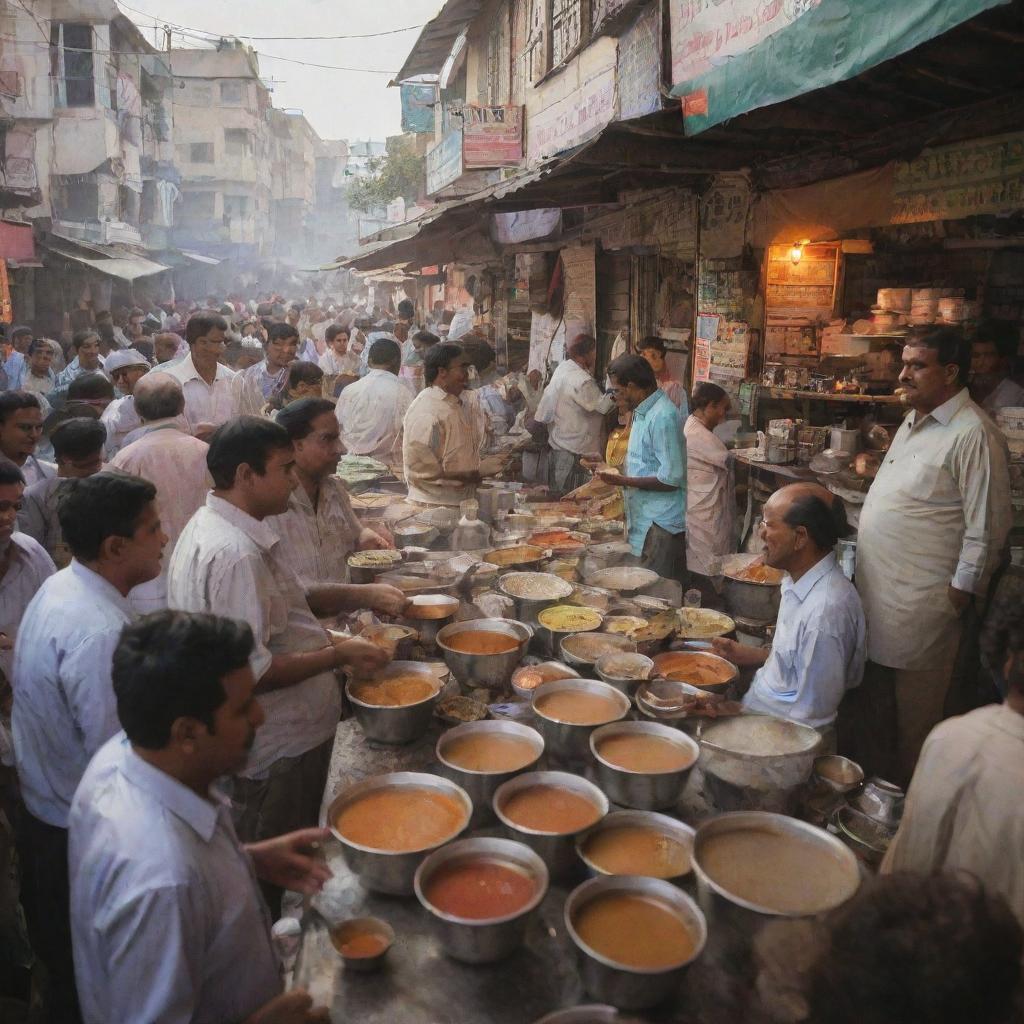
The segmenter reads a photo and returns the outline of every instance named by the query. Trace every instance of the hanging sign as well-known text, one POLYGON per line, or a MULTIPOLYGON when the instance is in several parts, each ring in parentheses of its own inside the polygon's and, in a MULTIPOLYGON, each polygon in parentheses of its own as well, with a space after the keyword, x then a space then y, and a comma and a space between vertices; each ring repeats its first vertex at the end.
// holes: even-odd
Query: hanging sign
POLYGON ((459 129, 448 133, 426 153, 426 190, 428 195, 436 194, 457 180, 463 174, 462 133, 459 129))
POLYGON ((463 160, 465 168, 493 168, 518 166, 523 159, 523 107, 518 105, 483 106, 467 104, 464 109, 463 142, 463 160))

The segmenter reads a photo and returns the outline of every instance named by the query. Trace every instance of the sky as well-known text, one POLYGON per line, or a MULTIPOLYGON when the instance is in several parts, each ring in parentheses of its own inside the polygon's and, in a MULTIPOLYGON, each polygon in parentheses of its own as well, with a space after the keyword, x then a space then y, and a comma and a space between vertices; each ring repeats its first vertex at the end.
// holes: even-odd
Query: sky
MULTIPOLYGON (((128 4, 119 2, 122 12, 139 26, 152 43, 154 23, 168 23, 192 30, 238 36, 258 49, 261 77, 273 81, 273 102, 276 107, 302 110, 322 138, 369 139, 382 140, 401 131, 399 88, 386 88, 392 74, 397 72, 418 37, 419 29, 374 38, 323 40, 247 40, 243 36, 321 36, 380 32, 424 24, 440 10, 444 0, 129 0, 128 4), (269 58, 273 55, 311 63, 369 69, 386 73, 374 74, 316 68, 269 58)), ((173 46, 204 46, 199 40, 174 35, 173 46)), ((160 32, 158 46, 163 49, 163 36, 160 32)))

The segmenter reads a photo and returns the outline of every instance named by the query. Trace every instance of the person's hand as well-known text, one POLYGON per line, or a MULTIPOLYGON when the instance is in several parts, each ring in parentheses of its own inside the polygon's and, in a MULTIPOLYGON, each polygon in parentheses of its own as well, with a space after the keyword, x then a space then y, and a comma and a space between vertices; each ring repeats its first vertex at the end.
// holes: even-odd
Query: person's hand
POLYGON ((604 471, 596 474, 596 478, 607 484, 614 486, 626 486, 624 482, 624 478, 621 473, 604 471))
POLYGON ((383 526, 379 526, 375 530, 365 526, 361 531, 358 538, 358 550, 362 551, 378 549, 395 549, 394 539, 390 532, 383 526))
POLYGON ((949 585, 947 589, 947 594, 950 604, 957 615, 958 616, 962 615, 971 603, 973 596, 970 592, 963 591, 949 585))
POLYGON ((312 1024, 322 1022, 329 1022, 329 1010, 325 1007, 313 1008, 312 998, 304 990, 296 989, 278 996, 262 1007, 249 1017, 243 1024, 312 1024))
POLYGON ((326 828, 307 828, 257 843, 249 844, 246 848, 252 858, 256 873, 263 880, 271 884, 310 896, 316 895, 333 875, 326 865, 316 855, 317 846, 327 841, 332 833, 326 828))
POLYGON ((763 663, 762 650, 741 644, 734 640, 722 637, 717 637, 710 640, 714 653, 739 667, 746 667, 759 666, 763 663))
POLYGON ((392 658, 388 651, 363 639, 350 638, 344 640, 340 639, 334 642, 337 668, 347 668, 356 678, 370 678, 389 664, 392 658))
POLYGON ((363 584, 360 590, 360 596, 366 607, 376 612, 395 617, 402 615, 411 602, 405 593, 391 584, 363 584))
POLYGON ((531 371, 527 374, 527 379, 531 387, 535 390, 540 387, 543 379, 540 371, 535 369, 531 371))

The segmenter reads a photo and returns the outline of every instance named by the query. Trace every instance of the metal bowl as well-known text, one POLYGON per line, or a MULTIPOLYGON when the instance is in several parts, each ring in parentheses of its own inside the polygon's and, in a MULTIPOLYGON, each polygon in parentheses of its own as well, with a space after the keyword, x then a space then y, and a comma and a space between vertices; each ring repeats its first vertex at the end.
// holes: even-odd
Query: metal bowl
POLYGON ((394 587, 410 598, 421 595, 454 595, 454 580, 446 581, 439 581, 436 577, 416 572, 387 571, 377 576, 375 582, 379 584, 386 584, 394 587))
POLYGON ((413 661, 393 661, 377 675, 376 680, 382 680, 405 674, 421 676, 435 688, 430 695, 415 703, 398 706, 387 706, 365 703, 353 695, 353 687, 358 685, 358 681, 350 679, 346 684, 345 692, 356 719, 367 738, 389 744, 403 744, 412 742, 423 736, 430 727, 434 708, 442 694, 435 672, 424 663, 413 661))
POLYGON ((564 918, 567 932, 577 948, 584 988, 594 998, 623 1009, 645 1009, 659 1004, 675 990, 687 966, 699 956, 705 947, 708 929, 703 913, 692 899, 671 883, 662 880, 637 876, 603 876, 590 879, 572 891, 566 900, 564 918), (595 898, 610 893, 624 893, 654 900, 672 911, 684 922, 695 941, 693 952, 685 959, 666 968, 642 968, 625 965, 610 959, 585 944, 576 931, 574 919, 582 907, 595 898))
POLYGON ((544 753, 544 739, 534 728, 508 720, 494 720, 465 723, 448 730, 439 739, 436 746, 436 756, 442 767, 442 772, 463 788, 470 796, 475 808, 474 819, 485 817, 491 812, 494 793, 507 780, 534 767, 544 753), (446 757, 446 749, 457 739, 468 735, 492 735, 511 736, 525 740, 533 745, 535 753, 533 760, 517 769, 500 771, 478 771, 459 766, 446 757))
POLYGON ((436 642, 455 678, 463 687, 470 688, 482 687, 495 691, 507 691, 513 673, 525 655, 532 636, 532 630, 526 625, 515 620, 496 618, 489 618, 450 623, 438 632, 436 642), (516 647, 506 652, 492 655, 463 653, 454 649, 448 644, 452 638, 460 634, 474 631, 499 632, 516 640, 516 647))
POLYGON ((429 594, 424 593, 413 596, 403 613, 403 617, 407 620, 418 622, 450 618, 456 614, 460 603, 458 597, 441 593, 429 594))
POLYGON ((538 708, 538 700, 548 694, 565 691, 575 691, 604 696, 617 702, 620 712, 615 721, 621 720, 628 714, 631 707, 629 699, 618 689, 600 681, 587 679, 567 679, 545 683, 535 689, 532 705, 538 724, 538 730, 544 738, 547 752, 555 757, 567 760, 586 760, 589 756, 589 742, 591 734, 597 727, 611 723, 596 723, 592 725, 581 725, 565 722, 545 715, 538 708))
POLYGON ((877 777, 872 777, 866 783, 863 790, 853 801, 853 805, 864 814, 878 822, 892 828, 897 827, 901 819, 905 797, 904 791, 895 785, 877 777))
POLYGON ((366 556, 370 552, 356 552, 350 555, 347 561, 350 582, 354 584, 366 584, 373 583, 379 575, 395 570, 396 566, 402 562, 402 553, 388 549, 378 549, 372 553, 381 558, 380 564, 366 565, 357 564, 361 556, 366 556), (355 559, 356 564, 352 564, 355 559))
POLYGON ((589 672, 593 670, 597 661, 603 654, 615 651, 626 652, 635 652, 635 645, 628 637, 607 633, 584 632, 565 635, 561 638, 559 646, 563 661, 572 667, 589 672), (602 652, 594 657, 594 650, 588 648, 598 649, 602 652))
POLYGON ((406 661, 410 659, 414 645, 419 636, 417 630, 411 627, 393 624, 378 624, 365 627, 359 635, 362 639, 393 650, 393 657, 400 660, 406 661))
POLYGON ((586 576, 585 582, 589 585, 615 591, 625 596, 634 595, 656 583, 660 578, 656 572, 639 566, 614 566, 598 570, 586 576))
POLYGON ((501 569, 525 569, 538 567, 550 555, 547 550, 534 545, 523 544, 502 548, 497 548, 485 551, 481 557, 488 563, 496 565, 501 569))
POLYGON ((896 832, 896 828, 885 825, 860 811, 854 806, 842 804, 836 810, 832 819, 836 834, 854 853, 857 857, 875 870, 881 862, 896 832))
POLYGON ((404 523, 393 527, 391 531, 397 547, 403 547, 414 546, 428 548, 439 536, 439 531, 436 527, 429 524, 413 522, 404 523))
POLYGON ((564 833, 543 832, 527 828, 513 822, 504 815, 503 806, 513 794, 521 790, 540 785, 558 786, 575 791, 594 804, 601 814, 599 820, 607 814, 609 807, 607 798, 598 787, 579 776, 571 773, 555 771, 538 771, 518 775, 502 784, 495 793, 493 800, 493 809, 498 819, 514 839, 527 845, 543 860, 552 877, 560 877, 572 869, 576 862, 575 853, 575 841, 578 835, 593 827, 594 822, 586 828, 564 833))
MULTIPOLYGON (((686 846, 692 859, 692 850, 695 831, 692 827, 670 816, 652 811, 626 810, 612 812, 586 832, 578 836, 575 844, 577 855, 592 875, 601 876, 612 874, 599 866, 589 858, 586 852, 587 845, 594 835, 602 832, 630 826, 648 828, 677 841, 686 846)), ((686 870, 677 875, 665 880, 678 883, 692 872, 692 863, 688 862, 686 870)))
POLYGON ((428 913, 434 931, 442 948, 449 956, 466 963, 490 963, 508 956, 523 944, 528 923, 547 893, 549 882, 548 870, 542 859, 524 843, 499 838, 473 838, 453 842, 429 855, 418 868, 414 881, 416 897, 428 913), (488 860, 505 862, 527 874, 535 884, 536 890, 529 902, 518 911, 501 917, 482 919, 467 919, 448 914, 431 904, 425 894, 431 878, 442 867, 462 860, 488 860))
POLYGON ((739 675, 738 667, 720 656, 702 651, 667 651, 654 657, 654 675, 673 681, 686 682, 709 693, 724 694, 739 675), (718 671, 725 677, 723 681, 709 684, 703 684, 696 681, 691 668, 704 665, 718 671))
POLYGON ((417 772, 393 772, 367 778, 346 788, 334 798, 327 810, 324 823, 341 844, 347 865, 365 887, 373 891, 403 896, 413 895, 414 890, 414 878, 416 870, 429 853, 454 839, 463 832, 469 823, 473 808, 468 794, 453 782, 436 775, 417 772), (420 850, 395 852, 364 846, 345 838, 338 830, 335 824, 343 808, 353 801, 373 791, 401 786, 436 789, 461 803, 464 812, 458 828, 439 842, 420 850))
POLYGON ((671 807, 677 803, 692 769, 699 757, 699 745, 689 736, 677 729, 652 722, 618 722, 594 730, 590 737, 590 749, 596 763, 597 781, 612 802, 627 807, 640 810, 653 810, 671 807), (643 772, 627 769, 604 758, 600 752, 601 742, 611 737, 626 734, 652 737, 672 743, 689 756, 689 762, 684 768, 665 772, 643 772))
POLYGON ((345 921, 330 930, 332 944, 347 969, 359 972, 368 972, 378 969, 382 964, 395 939, 395 933, 391 925, 381 919, 373 917, 364 917, 345 921), (350 956, 342 952, 341 945, 348 938, 355 933, 367 933, 377 936, 386 943, 380 952, 371 956, 350 956))
POLYGON ((639 653, 625 652, 605 655, 598 659, 594 666, 598 678, 629 696, 638 685, 649 678, 654 666, 653 659, 639 653), (624 677, 622 671, 627 665, 628 669, 624 677))
POLYGON ((562 601, 571 596, 575 588, 573 584, 552 573, 530 572, 517 572, 507 572, 499 578, 498 585, 499 591, 513 600, 516 615, 518 619, 533 626, 537 626, 537 616, 544 608, 562 601), (523 591, 530 583, 534 583, 534 588, 543 591, 544 597, 523 596, 523 591))
POLYGON ((777 618, 779 608, 781 601, 781 584, 756 582, 736 578, 733 574, 742 570, 760 556, 752 555, 733 555, 723 561, 723 595, 727 610, 734 619, 738 617, 758 622, 774 622, 777 618))
POLYGON ((813 777, 822 787, 838 794, 846 794, 857 788, 864 781, 864 773, 862 768, 850 759, 836 754, 828 754, 817 757, 813 763, 813 777))

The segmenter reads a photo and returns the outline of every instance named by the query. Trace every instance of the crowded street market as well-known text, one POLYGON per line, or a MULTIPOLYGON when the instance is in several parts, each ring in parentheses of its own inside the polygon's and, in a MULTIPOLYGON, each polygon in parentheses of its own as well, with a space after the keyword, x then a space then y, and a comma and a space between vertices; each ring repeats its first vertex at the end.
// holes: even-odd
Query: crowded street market
POLYGON ((1024 0, 876 1, 400 0, 393 11, 299 0, 285 13, 257 0, 234 13, 255 36, 222 35, 226 12, 179 0, 147 14, 109 0, 1 3, 6 153, 0 251, 0 1018, 15 1024, 1003 1024, 1024 1020, 1024 67, 1024 0), (41 119, 26 81, 55 96, 41 119), (321 102, 334 73, 351 85, 321 102))

